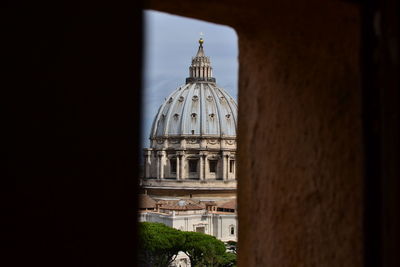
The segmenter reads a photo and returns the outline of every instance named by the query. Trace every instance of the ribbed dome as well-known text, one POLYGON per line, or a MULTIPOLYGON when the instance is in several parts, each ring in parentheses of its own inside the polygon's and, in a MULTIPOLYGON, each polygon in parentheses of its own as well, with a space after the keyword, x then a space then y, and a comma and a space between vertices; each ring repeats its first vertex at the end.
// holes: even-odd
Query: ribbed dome
POLYGON ((224 89, 217 87, 215 83, 211 82, 203 82, 197 81, 185 85, 175 90, 166 100, 160 108, 154 121, 151 133, 151 138, 175 136, 187 136, 216 137, 220 138, 227 137, 236 137, 237 121, 237 105, 235 101, 224 89))
POLYGON ((216 80, 212 75, 212 70, 210 58, 205 55, 203 47, 203 39, 200 39, 198 51, 195 57, 192 58, 192 62, 189 68, 189 76, 186 80, 186 84, 175 90, 166 100, 160 108, 154 121, 150 137, 151 139, 168 137, 173 136, 180 136, 224 138, 225 137, 229 138, 236 137, 237 121, 237 105, 235 101, 224 89, 220 88, 216 85, 216 80))

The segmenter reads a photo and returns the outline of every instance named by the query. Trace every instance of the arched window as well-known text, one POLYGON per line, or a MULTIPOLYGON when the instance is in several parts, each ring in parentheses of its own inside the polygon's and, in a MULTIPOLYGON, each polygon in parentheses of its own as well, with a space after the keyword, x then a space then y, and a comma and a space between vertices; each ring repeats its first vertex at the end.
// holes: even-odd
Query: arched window
POLYGON ((232 224, 230 227, 229 225, 229 234, 231 235, 235 235, 235 228, 232 224))

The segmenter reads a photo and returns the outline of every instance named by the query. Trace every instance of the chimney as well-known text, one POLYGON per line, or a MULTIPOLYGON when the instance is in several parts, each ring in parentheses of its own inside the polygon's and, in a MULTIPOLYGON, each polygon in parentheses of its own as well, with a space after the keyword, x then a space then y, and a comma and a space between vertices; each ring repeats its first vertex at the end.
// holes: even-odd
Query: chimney
POLYGON ((161 203, 156 203, 156 212, 160 212, 161 203))

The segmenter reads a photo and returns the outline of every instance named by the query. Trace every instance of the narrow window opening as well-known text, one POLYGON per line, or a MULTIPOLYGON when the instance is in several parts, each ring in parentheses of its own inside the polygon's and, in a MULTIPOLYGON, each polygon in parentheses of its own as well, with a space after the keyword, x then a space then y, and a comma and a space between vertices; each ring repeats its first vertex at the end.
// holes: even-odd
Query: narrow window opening
POLYGON ((229 167, 230 173, 234 173, 234 168, 235 160, 230 160, 230 166, 229 167))
POLYGON ((216 173, 218 161, 216 160, 209 160, 209 172, 212 173, 216 173))
POLYGON ((171 172, 172 174, 176 174, 177 166, 176 167, 177 161, 174 157, 174 159, 170 159, 170 166, 171 172))
POLYGON ((230 235, 234 235, 235 234, 235 230, 234 226, 231 226, 230 229, 230 235))
POLYGON ((189 172, 194 173, 198 172, 197 171, 197 166, 198 160, 194 159, 190 159, 189 162, 189 172))

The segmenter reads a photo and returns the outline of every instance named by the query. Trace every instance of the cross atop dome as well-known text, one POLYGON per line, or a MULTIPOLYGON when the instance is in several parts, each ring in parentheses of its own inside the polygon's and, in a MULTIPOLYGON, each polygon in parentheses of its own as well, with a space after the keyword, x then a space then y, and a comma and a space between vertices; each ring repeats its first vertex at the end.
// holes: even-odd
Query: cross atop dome
POLYGON ((202 32, 199 33, 200 37, 199 43, 200 41, 201 39, 202 41, 202 37, 204 36, 204 33, 202 32))
POLYGON ((205 56, 203 48, 203 45, 204 41, 201 37, 198 42, 199 42, 199 46, 198 51, 196 55, 196 57, 203 57, 205 56))
MULTIPOLYGON (((189 76, 190 77, 186 78, 186 83, 198 82, 199 81, 212 82, 216 82, 215 78, 213 77, 212 76, 212 70, 210 58, 206 56, 205 55, 203 47, 204 39, 200 36, 199 43, 199 47, 196 56, 192 58, 192 63, 190 67, 189 68, 189 76)), ((200 33, 202 37, 203 33, 200 33)))
POLYGON ((199 43, 201 48, 203 46, 201 45, 205 42, 204 41, 202 37, 204 36, 203 32, 200 32, 200 36, 199 43))

